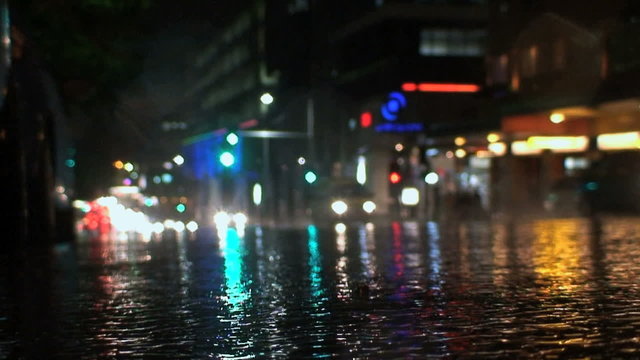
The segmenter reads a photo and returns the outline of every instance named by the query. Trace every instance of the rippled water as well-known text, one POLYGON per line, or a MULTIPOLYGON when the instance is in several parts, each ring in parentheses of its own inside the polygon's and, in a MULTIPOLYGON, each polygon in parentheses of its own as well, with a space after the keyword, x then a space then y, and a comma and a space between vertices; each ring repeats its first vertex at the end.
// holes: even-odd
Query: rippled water
MULTIPOLYGON (((394 223, 385 225, 349 226, 345 234, 314 228, 286 231, 248 228, 243 238, 233 229, 219 236, 202 232, 196 237, 167 237, 146 243, 140 240, 80 239, 76 250, 58 247, 54 258, 31 258, 28 266, 0 273, 0 357, 96 359, 101 358, 370 358, 602 358, 640 357, 640 228, 638 218, 607 217, 598 219, 547 219, 526 221, 394 223)), ((13 262, 5 256, 2 263, 13 262)))

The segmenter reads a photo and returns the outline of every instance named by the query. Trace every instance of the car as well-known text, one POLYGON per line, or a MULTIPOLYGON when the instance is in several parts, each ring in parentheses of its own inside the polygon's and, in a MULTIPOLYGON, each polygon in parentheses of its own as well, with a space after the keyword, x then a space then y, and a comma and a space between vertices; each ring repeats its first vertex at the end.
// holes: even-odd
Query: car
POLYGON ((376 205, 373 199, 373 193, 360 184, 349 179, 333 179, 316 187, 311 195, 309 205, 309 210, 311 217, 314 221, 322 221, 326 220, 335 221, 368 221, 375 215, 376 209, 376 205))

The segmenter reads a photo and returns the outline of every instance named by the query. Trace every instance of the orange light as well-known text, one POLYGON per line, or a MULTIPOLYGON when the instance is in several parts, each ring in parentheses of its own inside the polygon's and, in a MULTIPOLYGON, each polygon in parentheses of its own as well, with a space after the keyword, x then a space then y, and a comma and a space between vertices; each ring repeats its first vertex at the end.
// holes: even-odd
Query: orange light
POLYGON ((417 90, 418 88, 417 84, 415 83, 405 83, 403 84, 402 85, 402 90, 408 92, 412 92, 417 90))
POLYGON ((123 169, 124 165, 125 164, 121 161, 119 160, 114 162, 114 167, 119 170, 122 169, 123 169))
POLYGON ((389 176, 389 179, 392 184, 396 184, 400 182, 401 180, 402 179, 400 174, 396 172, 392 172, 389 176))
MULTIPOLYGON (((478 92, 480 89, 478 85, 472 84, 466 84, 444 83, 420 83, 418 86, 418 90, 422 92, 433 92, 466 93, 471 93, 478 92)), ((404 90, 404 84, 403 87, 404 90)))

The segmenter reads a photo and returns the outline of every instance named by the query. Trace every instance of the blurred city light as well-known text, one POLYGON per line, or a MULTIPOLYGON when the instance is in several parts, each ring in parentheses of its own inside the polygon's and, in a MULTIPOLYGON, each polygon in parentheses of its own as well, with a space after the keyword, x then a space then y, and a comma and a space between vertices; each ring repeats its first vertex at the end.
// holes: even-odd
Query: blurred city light
POLYGON ((529 146, 536 149, 551 150, 555 152, 582 152, 587 150, 589 144, 589 140, 587 136, 532 136, 527 139, 529 146))
POLYGON ((439 177, 437 173, 435 172, 429 172, 425 177, 425 182, 430 185, 434 185, 438 183, 439 179, 439 177))
POLYGON ((170 230, 174 229, 175 223, 175 221, 171 219, 166 219, 163 224, 164 228, 164 229, 168 229, 170 230))
POLYGON ((71 168, 75 167, 76 163, 75 160, 71 159, 67 159, 65 162, 65 165, 70 168, 71 168))
POLYGON ((176 211, 180 213, 184 213, 186 210, 186 206, 183 204, 181 203, 176 205, 176 211))
POLYGON ((506 152, 507 148, 505 143, 501 142, 496 142, 488 145, 488 148, 491 153, 496 156, 502 156, 506 154, 506 152))
POLYGON ((465 150, 463 149, 457 149, 455 152, 455 156, 458 158, 464 158, 466 155, 467 154, 465 150))
POLYGON ((401 203, 404 205, 410 206, 414 206, 418 204, 419 202, 419 192, 417 188, 409 187, 402 189, 401 198, 401 203))
POLYGON ((299 165, 304 165, 306 163, 306 159, 303 157, 299 157, 297 161, 299 165))
POLYGON ((197 231, 199 227, 197 223, 195 221, 191 221, 186 224, 186 229, 191 232, 193 232, 197 231))
POLYGON ((123 169, 124 165, 122 161, 118 160, 119 161, 115 161, 113 165, 114 165, 115 168, 119 170, 123 169))
POLYGON ((228 134, 225 139, 230 145, 234 146, 239 143, 239 139, 238 135, 232 132, 228 134))
POLYGON ((317 179, 317 175, 312 171, 307 171, 305 175, 305 181, 310 184, 314 183, 317 179))
POLYGON ((565 119, 565 115, 561 113, 552 113, 549 118, 552 123, 557 124, 564 122, 566 118, 565 119))
POLYGON ((597 146, 599 150, 614 150, 635 149, 640 148, 640 132, 636 132, 614 133, 602 134, 597 136, 597 146))
POLYGON ((225 167, 231 167, 235 162, 235 156, 228 151, 225 151, 220 155, 219 160, 221 164, 225 167))
POLYGON ((133 171, 134 167, 132 163, 128 162, 123 165, 124 170, 128 171, 129 172, 133 171))
POLYGON ((530 145, 528 141, 524 140, 519 140, 517 141, 513 141, 511 145, 511 150, 514 155, 536 155, 542 153, 542 149, 537 148, 530 145))
POLYGON ((180 155, 176 155, 173 159, 173 161, 176 165, 180 166, 184 164, 184 157, 180 155))
POLYGON ((341 223, 339 223, 335 225, 335 231, 339 234, 343 234, 345 233, 347 228, 345 224, 341 223))
POLYGON ((224 228, 228 227, 231 221, 231 218, 228 213, 224 211, 220 211, 214 215, 214 222, 217 228, 224 228))
POLYGON ((394 148, 395 148, 396 151, 399 152, 403 151, 404 147, 404 145, 400 143, 397 143, 394 148))
POLYGON ((441 83, 403 83, 401 87, 403 91, 412 92, 417 90, 421 92, 440 92, 447 93, 451 92, 456 93, 471 93, 478 92, 480 89, 478 85, 472 84, 441 83))
POLYGON ((487 136, 487 141, 490 143, 494 143, 500 140, 500 135, 499 135, 495 133, 489 133, 487 136))
POLYGON ((458 136, 460 137, 456 137, 454 140, 455 145, 459 146, 463 146, 467 142, 466 138, 462 137, 458 136))
POLYGON ((389 176, 389 180, 392 184, 396 184, 400 182, 402 179, 401 175, 397 172, 391 172, 389 176))
POLYGON ((176 221, 174 225, 174 230, 179 233, 183 232, 185 229, 185 224, 181 221, 176 221))
POLYGON ((261 184, 257 183, 255 184, 254 184, 252 193, 253 197, 253 202, 256 206, 260 206, 262 201, 262 188, 261 184))
POLYGON ((163 163, 163 167, 164 169, 169 170, 173 169, 173 164, 171 162, 167 161, 163 163))
POLYGON ((360 116, 360 126, 363 128, 367 128, 371 126, 373 122, 372 116, 371 112, 363 112, 360 116))
POLYGON ((163 232, 165 228, 163 224, 159 222, 157 222, 152 225, 152 231, 156 233, 161 233, 163 232))
POLYGON ((154 176, 152 180, 155 184, 160 184, 162 181, 161 177, 159 176, 154 176))
POLYGON ((439 150, 435 148, 431 148, 431 149, 426 150, 426 155, 431 157, 435 156, 439 154, 439 150))
POLYGON ((248 220, 247 216, 243 213, 238 213, 234 214, 232 219, 234 224, 238 227, 244 227, 248 221, 248 220))
POLYGON ((347 212, 348 208, 347 204, 344 201, 340 200, 336 200, 338 201, 334 201, 331 205, 332 210, 338 215, 342 215, 347 212))
POLYGON ((273 103, 274 99, 274 97, 268 92, 261 95, 260 100, 264 105, 269 105, 273 103))
POLYGON ((168 173, 165 173, 161 175, 162 181, 164 183, 170 184, 173 180, 173 176, 172 175, 168 173))
POLYGON ((131 186, 132 184, 132 180, 129 178, 124 178, 122 184, 123 182, 123 185, 127 186, 131 186))
POLYGON ((376 204, 372 201, 367 201, 363 203, 362 207, 364 211, 370 214, 370 213, 374 212, 376 208, 376 204))
POLYGON ((359 156, 358 159, 356 175, 356 179, 359 184, 363 185, 365 184, 367 179, 366 172, 366 158, 363 156, 359 156))

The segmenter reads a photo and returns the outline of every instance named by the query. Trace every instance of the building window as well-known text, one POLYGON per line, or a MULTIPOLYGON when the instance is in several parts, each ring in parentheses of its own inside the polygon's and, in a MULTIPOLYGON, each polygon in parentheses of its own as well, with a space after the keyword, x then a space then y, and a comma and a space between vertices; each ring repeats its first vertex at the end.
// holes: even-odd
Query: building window
POLYGON ((425 56, 481 56, 484 52, 484 45, 486 34, 484 30, 475 29, 471 30, 453 29, 423 29, 420 34, 419 54, 425 56))

